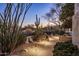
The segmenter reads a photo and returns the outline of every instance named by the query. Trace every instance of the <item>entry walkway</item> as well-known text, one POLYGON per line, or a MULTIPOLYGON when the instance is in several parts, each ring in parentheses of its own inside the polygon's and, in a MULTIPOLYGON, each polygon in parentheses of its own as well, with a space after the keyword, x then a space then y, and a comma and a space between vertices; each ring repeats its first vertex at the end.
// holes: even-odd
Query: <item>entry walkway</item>
POLYGON ((49 41, 43 41, 31 43, 25 44, 16 49, 16 51, 11 55, 22 55, 25 56, 23 55, 30 56, 52 56, 54 54, 52 52, 54 48, 53 48, 56 43, 57 41, 58 43, 59 37, 52 36, 54 37, 49 37, 49 41))

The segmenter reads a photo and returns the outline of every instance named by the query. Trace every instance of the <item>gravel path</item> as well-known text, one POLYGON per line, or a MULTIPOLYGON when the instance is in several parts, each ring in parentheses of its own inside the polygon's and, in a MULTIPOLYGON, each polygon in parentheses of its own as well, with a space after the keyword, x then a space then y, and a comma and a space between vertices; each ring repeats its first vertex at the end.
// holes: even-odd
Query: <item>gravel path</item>
POLYGON ((58 37, 52 37, 48 39, 50 40, 48 41, 43 41, 37 42, 26 44, 21 45, 21 46, 14 51, 12 55, 26 56, 52 56, 54 54, 52 52, 54 48, 53 48, 57 41, 58 41, 58 37))

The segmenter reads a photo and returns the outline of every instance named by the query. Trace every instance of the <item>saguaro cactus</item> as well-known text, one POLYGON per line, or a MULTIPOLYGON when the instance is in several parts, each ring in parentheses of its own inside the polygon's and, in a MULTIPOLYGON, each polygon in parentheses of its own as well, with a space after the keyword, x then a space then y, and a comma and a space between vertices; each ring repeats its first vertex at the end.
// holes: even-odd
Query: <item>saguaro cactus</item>
POLYGON ((38 30, 40 23, 40 17, 39 19, 37 15, 36 14, 36 18, 35 25, 38 30))

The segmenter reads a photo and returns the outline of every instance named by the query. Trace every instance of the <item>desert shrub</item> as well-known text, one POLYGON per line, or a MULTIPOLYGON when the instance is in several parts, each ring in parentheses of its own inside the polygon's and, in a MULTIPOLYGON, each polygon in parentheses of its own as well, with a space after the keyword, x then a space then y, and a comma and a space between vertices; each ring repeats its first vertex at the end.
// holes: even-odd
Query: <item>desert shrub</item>
POLYGON ((59 31, 59 35, 64 35, 66 33, 63 31, 59 31))
POLYGON ((60 43, 62 42, 58 42, 54 47, 53 55, 56 56, 78 56, 79 54, 79 48, 78 50, 77 46, 73 45, 71 41, 72 40, 65 42, 60 43))
POLYGON ((41 29, 39 29, 34 32, 33 40, 35 41, 39 41, 41 37, 42 35, 43 37, 43 33, 41 29))
POLYGON ((51 32, 55 35, 64 35, 66 33, 64 31, 60 30, 55 30, 51 32))

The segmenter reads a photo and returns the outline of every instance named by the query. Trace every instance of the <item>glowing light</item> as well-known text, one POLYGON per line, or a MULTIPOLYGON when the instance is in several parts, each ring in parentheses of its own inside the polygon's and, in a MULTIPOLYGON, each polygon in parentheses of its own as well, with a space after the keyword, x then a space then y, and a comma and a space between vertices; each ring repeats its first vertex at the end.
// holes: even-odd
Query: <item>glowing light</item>
POLYGON ((55 36, 52 38, 56 39, 59 39, 59 36, 55 36))
POLYGON ((41 44, 46 46, 51 45, 52 45, 52 43, 47 41, 41 41, 43 42, 38 42, 38 44, 41 44))

